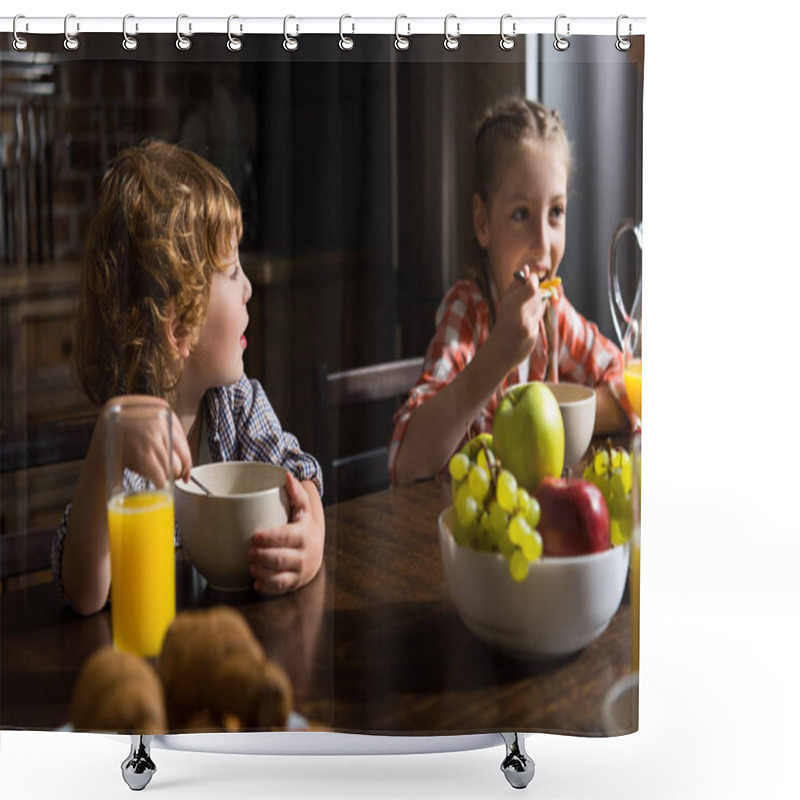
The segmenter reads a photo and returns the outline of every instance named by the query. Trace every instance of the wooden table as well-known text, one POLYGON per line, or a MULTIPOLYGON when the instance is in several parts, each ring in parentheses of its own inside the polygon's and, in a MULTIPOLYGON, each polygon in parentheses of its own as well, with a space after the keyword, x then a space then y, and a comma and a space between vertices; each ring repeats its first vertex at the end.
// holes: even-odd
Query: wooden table
MULTIPOLYGON (((209 590, 181 554, 178 560, 178 608, 231 603, 244 614, 268 654, 284 666, 294 685, 296 710, 311 720, 339 731, 379 733, 472 733, 497 730, 570 732, 586 735, 602 735, 601 706, 610 687, 631 669, 631 645, 628 594, 604 635, 575 656, 539 663, 508 657, 487 647, 464 626, 446 593, 438 542, 437 516, 447 503, 446 490, 433 480, 407 487, 380 492, 326 508, 327 534, 324 568, 312 583, 292 595, 271 599, 248 593, 230 595, 209 590)), ((0 598, 0 728, 53 729, 68 723, 72 687, 82 663, 97 647, 111 642, 109 610, 83 619, 58 606, 52 584, 7 593, 0 598)))

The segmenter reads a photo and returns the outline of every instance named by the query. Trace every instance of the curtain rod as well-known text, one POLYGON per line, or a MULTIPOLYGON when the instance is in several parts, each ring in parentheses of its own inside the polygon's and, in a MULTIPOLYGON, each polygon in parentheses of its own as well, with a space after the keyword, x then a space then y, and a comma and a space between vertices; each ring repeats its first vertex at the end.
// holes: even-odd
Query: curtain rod
POLYGON ((459 17, 453 14, 446 17, 354 17, 346 14, 341 17, 303 17, 290 15, 285 17, 199 17, 183 14, 178 17, 139 17, 132 15, 121 17, 87 17, 71 14, 64 17, 41 17, 20 15, 16 17, 0 17, 0 32, 23 34, 59 34, 74 37, 89 33, 124 33, 129 36, 158 33, 178 33, 183 36, 212 33, 242 36, 248 34, 275 34, 295 36, 306 34, 333 34, 337 35, 384 34, 406 37, 421 34, 437 34, 455 38, 462 35, 495 34, 510 38, 517 35, 556 33, 561 37, 576 35, 615 35, 619 38, 645 34, 645 18, 621 16, 605 18, 571 17, 563 14, 556 17, 516 17, 506 14, 501 17, 459 17))

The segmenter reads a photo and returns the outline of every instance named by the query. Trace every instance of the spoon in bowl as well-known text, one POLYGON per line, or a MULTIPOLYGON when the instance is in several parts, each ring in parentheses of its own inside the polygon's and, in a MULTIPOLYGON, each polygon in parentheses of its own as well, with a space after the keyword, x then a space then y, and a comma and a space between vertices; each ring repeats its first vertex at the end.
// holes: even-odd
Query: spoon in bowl
POLYGON ((190 480, 195 483, 198 487, 204 491, 207 496, 213 496, 212 492, 201 482, 193 475, 190 475, 190 480))

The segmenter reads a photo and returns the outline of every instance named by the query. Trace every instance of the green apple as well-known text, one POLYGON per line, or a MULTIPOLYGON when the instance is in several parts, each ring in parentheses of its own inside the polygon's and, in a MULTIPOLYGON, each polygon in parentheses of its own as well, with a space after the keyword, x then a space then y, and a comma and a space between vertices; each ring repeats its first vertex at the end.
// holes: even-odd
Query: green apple
POLYGON ((563 421, 557 400, 551 390, 540 381, 514 387, 507 392, 499 404, 493 423, 494 450, 503 467, 511 472, 522 487, 532 494, 542 479, 546 477, 560 477, 564 468, 565 438, 563 421))

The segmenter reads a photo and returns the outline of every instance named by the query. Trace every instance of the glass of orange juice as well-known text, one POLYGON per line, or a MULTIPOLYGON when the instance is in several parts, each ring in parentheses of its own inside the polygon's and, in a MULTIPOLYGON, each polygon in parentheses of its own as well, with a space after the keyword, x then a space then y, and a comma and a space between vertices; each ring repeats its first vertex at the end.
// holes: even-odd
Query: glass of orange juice
POLYGON ((641 419, 642 415, 642 363, 641 358, 635 358, 626 354, 624 368, 624 382, 627 396, 636 415, 641 419))
POLYGON ((117 649, 145 657, 154 657, 159 654, 165 633, 175 615, 175 594, 174 506, 172 477, 172 414, 167 404, 152 403, 122 404, 109 407, 105 413, 105 443, 107 502, 111 571, 111 601, 113 642, 117 649), (154 441, 157 445, 147 449, 152 460, 148 468, 153 474, 143 477, 125 467, 145 441, 154 441))

